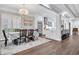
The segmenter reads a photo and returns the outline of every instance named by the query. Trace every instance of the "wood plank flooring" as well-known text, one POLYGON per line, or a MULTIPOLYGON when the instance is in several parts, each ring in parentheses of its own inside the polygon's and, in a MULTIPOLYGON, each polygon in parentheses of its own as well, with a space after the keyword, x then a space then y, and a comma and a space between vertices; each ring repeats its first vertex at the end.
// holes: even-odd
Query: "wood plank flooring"
POLYGON ((16 55, 79 55, 79 36, 75 35, 77 36, 73 35, 75 36, 72 36, 66 39, 61 42, 55 41, 51 41, 46 43, 39 46, 34 47, 30 49, 29 49, 16 53, 16 55))

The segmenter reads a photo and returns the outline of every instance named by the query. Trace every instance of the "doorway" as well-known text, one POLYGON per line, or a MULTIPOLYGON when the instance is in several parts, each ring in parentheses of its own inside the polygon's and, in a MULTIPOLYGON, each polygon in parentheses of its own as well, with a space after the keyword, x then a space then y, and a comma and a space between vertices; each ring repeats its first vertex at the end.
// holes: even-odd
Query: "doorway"
POLYGON ((73 35, 78 35, 78 28, 73 28, 73 35))
POLYGON ((39 37, 40 36, 42 36, 43 28, 43 26, 42 21, 38 21, 37 25, 38 23, 37 27, 38 26, 39 37))

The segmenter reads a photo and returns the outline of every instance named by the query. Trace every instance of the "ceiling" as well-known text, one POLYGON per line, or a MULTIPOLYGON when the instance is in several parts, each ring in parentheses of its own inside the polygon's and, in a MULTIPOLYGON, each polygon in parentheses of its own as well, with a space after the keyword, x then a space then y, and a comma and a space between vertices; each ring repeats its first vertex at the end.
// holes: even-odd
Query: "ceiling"
MULTIPOLYGON (((26 4, 25 6, 28 11, 29 9, 29 13, 33 15, 35 14, 36 15, 49 16, 47 15, 51 16, 52 15, 50 14, 55 12, 57 14, 62 14, 66 12, 67 14, 67 16, 72 17, 79 17, 79 4, 26 4)), ((18 11, 21 7, 22 9, 22 4, 0 4, 0 10, 6 9, 4 10, 8 11, 8 9, 11 9, 13 12, 15 9, 15 13, 18 13, 18 11)))
MULTIPOLYGON (((49 18, 52 14, 52 13, 56 14, 57 13, 53 12, 50 10, 44 7, 39 4, 27 4, 25 5, 24 5, 27 10, 28 10, 30 15, 34 15, 45 16, 49 16, 49 18)), ((0 11, 4 11, 10 12, 12 10, 12 12, 20 14, 19 13, 19 9, 20 9, 24 6, 21 4, 0 4, 0 11), (9 11, 9 10, 10 10, 10 11, 9 11)))
POLYGON ((79 4, 49 4, 47 5, 42 5, 44 6, 51 10, 55 11, 56 13, 61 14, 64 12, 67 12, 70 16, 78 18, 79 16, 79 4))
POLYGON ((72 12, 75 17, 79 17, 79 4, 70 4, 68 5, 72 12))

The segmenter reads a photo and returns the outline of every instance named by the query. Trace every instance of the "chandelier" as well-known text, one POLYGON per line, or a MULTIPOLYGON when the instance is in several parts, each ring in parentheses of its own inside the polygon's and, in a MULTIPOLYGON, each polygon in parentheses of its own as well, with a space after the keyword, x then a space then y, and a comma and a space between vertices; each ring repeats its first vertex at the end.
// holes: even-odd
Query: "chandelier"
POLYGON ((24 7, 26 6, 24 4, 21 9, 19 9, 20 16, 21 15, 27 15, 28 14, 28 10, 24 7))

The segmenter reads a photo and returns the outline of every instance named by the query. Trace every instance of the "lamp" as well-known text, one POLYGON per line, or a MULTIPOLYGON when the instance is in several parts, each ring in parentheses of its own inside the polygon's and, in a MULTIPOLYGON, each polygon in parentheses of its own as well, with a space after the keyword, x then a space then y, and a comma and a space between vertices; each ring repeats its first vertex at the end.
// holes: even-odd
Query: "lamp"
POLYGON ((22 15, 27 15, 28 14, 28 10, 26 9, 24 5, 23 4, 23 8, 19 9, 19 13, 22 15))

